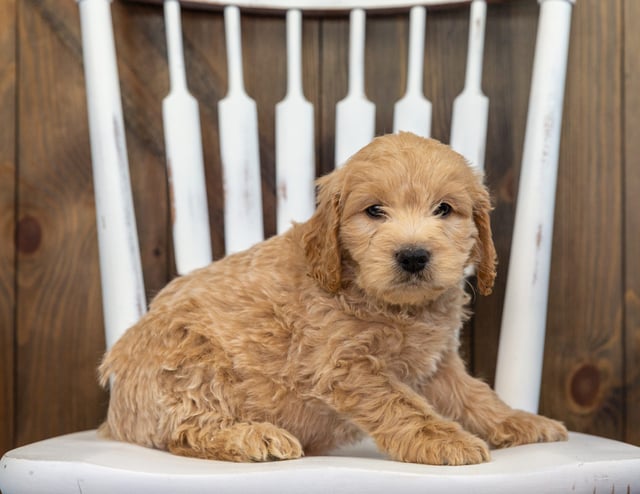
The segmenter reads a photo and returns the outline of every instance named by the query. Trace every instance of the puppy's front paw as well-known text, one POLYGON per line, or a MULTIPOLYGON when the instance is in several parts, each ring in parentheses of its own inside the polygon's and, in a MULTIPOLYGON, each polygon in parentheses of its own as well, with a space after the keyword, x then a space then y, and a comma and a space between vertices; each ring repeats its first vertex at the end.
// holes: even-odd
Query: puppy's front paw
POLYGON ((257 462, 298 458, 303 456, 303 451, 298 439, 287 431, 267 422, 261 423, 247 423, 239 422, 227 427, 217 428, 213 432, 203 431, 199 427, 196 431, 188 430, 175 440, 168 444, 167 448, 171 453, 184 456, 218 460, 241 462, 257 462))
POLYGON ((399 445, 396 456, 392 453, 393 458, 400 461, 436 465, 465 465, 482 463, 490 460, 490 454, 486 443, 481 439, 457 427, 446 426, 437 430, 430 428, 421 430, 408 444, 399 445))
POLYGON ((269 423, 257 423, 248 427, 239 447, 243 452, 246 457, 245 461, 265 461, 282 460, 300 458, 303 454, 302 448, 298 440, 291 434, 287 431, 269 423))
POLYGON ((496 447, 501 448, 531 443, 542 442, 564 441, 568 439, 568 433, 566 427, 558 421, 541 416, 518 410, 514 410, 514 412, 496 427, 490 434, 488 439, 491 445, 496 447))

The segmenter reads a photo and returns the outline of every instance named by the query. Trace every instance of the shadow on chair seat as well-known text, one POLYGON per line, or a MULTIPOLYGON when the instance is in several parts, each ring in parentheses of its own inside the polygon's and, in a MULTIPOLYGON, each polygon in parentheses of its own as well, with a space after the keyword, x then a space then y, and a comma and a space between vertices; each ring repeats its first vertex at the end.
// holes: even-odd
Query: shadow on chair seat
POLYGON ((526 445, 509 449, 492 451, 492 461, 486 464, 458 467, 416 465, 389 461, 368 441, 336 451, 331 456, 313 457, 281 462, 242 464, 186 458, 126 443, 100 439, 92 430, 53 438, 13 450, 5 455, 0 464, 0 487, 5 494, 81 492, 85 494, 118 492, 261 493, 338 493, 357 492, 370 493, 457 492, 474 494, 564 492, 589 493, 636 492, 640 487, 640 448, 608 439, 571 432, 569 442, 526 445))

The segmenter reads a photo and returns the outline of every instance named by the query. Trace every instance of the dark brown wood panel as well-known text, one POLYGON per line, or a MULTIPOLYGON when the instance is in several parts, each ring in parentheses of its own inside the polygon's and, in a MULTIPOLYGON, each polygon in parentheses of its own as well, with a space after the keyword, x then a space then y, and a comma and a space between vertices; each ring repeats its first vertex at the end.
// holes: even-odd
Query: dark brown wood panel
MULTIPOLYGON (((424 81, 425 95, 432 103, 432 137, 443 142, 449 142, 450 132, 452 107, 454 99, 463 89, 465 73, 467 41, 469 25, 469 10, 465 8, 456 8, 451 10, 442 10, 428 11, 426 20, 424 81)), ((488 15, 493 16, 493 6, 488 8, 488 15)), ((405 49, 402 56, 406 57, 405 49)), ((403 92, 405 83, 403 79, 403 92)))
MULTIPOLYGON (((321 21, 321 34, 320 57, 322 70, 320 74, 320 85, 322 89, 320 96, 321 105, 319 118, 320 144, 318 149, 320 166, 318 171, 321 176, 334 169, 335 151, 335 145, 333 137, 335 133, 335 104, 347 95, 348 68, 349 18, 345 15, 332 18, 326 18, 321 21)), ((367 59, 365 54, 365 65, 367 59)), ((366 91, 370 90, 366 87, 366 91)))
POLYGON ((166 47, 162 9, 114 2, 112 10, 115 42, 118 55, 118 67, 121 84, 121 92, 132 187, 146 292, 149 299, 166 284, 174 270, 171 244, 163 128, 162 123, 162 99, 168 94, 169 78, 166 60, 166 47))
POLYGON ((571 429, 617 438, 623 438, 625 412, 623 330, 623 263, 622 126, 622 3, 582 0, 575 5, 571 40, 556 208, 544 375, 541 408, 546 414, 563 419, 571 429))
POLYGON ((104 413, 107 398, 95 383, 95 369, 104 348, 91 168, 87 135, 85 96, 77 8, 74 2, 53 1, 19 1, 19 25, 20 60, 18 74, 20 85, 18 112, 19 123, 18 142, 19 163, 18 176, 17 237, 25 240, 18 251, 17 278, 17 362, 16 443, 21 444, 53 435, 97 426, 104 413))
POLYGON ((393 131, 393 107, 395 102, 404 95, 407 66, 408 33, 408 18, 406 14, 389 15, 383 16, 371 14, 367 16, 366 31, 366 45, 365 76, 367 97, 376 104, 376 135, 382 135, 393 131))
POLYGON ((0 129, 0 204, 0 398, 0 456, 13 446, 14 428, 14 344, 15 272, 14 268, 15 258, 14 240, 15 224, 15 184, 16 162, 15 137, 16 61, 16 0, 0 2, 0 129))
POLYGON ((243 51, 245 84, 247 92, 256 102, 258 110, 258 121, 262 183, 262 195, 265 236, 272 236, 276 230, 275 161, 275 105, 284 98, 286 91, 286 22, 284 16, 266 16, 244 15, 242 19, 243 51))
MULTIPOLYGON (((638 421, 640 410, 640 209, 638 205, 638 196, 640 189, 640 168, 639 164, 640 148, 640 63, 637 54, 637 49, 624 49, 624 57, 624 138, 624 188, 625 226, 624 244, 625 336, 623 342, 625 349, 625 373, 624 388, 626 392, 626 415, 624 440, 636 444, 640 444, 640 427, 638 421)), ((625 0, 624 5, 624 47, 640 47, 640 31, 634 21, 640 18, 640 3, 634 0, 625 0)))

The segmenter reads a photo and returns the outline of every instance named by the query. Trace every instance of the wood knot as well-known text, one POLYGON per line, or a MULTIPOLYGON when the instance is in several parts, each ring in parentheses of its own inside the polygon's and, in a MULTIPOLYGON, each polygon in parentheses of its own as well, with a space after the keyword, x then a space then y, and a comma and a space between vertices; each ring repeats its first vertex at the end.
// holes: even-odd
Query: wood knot
POLYGON ((31 215, 26 215, 18 221, 16 232, 16 247, 19 252, 25 254, 31 254, 35 252, 41 244, 42 238, 42 229, 39 221, 31 215))
POLYGON ((583 410, 590 410, 596 407, 602 395, 602 389, 603 377, 599 368, 592 363, 583 363, 576 368, 571 376, 569 385, 570 397, 574 404, 583 410))
POLYGON ((517 195, 517 186, 518 188, 517 178, 513 170, 510 168, 506 173, 498 185, 498 188, 496 192, 499 200, 507 204, 511 205, 515 204, 517 195))

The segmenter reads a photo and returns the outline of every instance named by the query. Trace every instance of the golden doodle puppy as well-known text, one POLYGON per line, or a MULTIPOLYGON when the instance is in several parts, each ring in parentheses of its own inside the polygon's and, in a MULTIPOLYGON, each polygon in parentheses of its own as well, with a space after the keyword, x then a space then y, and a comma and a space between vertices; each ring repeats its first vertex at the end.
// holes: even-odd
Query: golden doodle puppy
POLYGON ((464 278, 465 267, 475 266, 480 294, 490 294, 495 275, 495 252, 489 228, 490 198, 481 180, 460 155, 438 142, 403 133, 380 137, 354 155, 344 167, 320 179, 317 210, 311 219, 242 253, 232 255, 168 284, 154 299, 147 314, 120 339, 106 355, 99 371, 103 385, 113 378, 108 418, 101 431, 112 438, 167 450, 178 455, 233 461, 265 461, 320 454, 368 433, 389 457, 398 461, 453 465, 472 464, 490 460, 489 446, 503 447, 532 442, 563 440, 568 436, 562 423, 510 408, 485 384, 469 376, 458 353, 460 329, 468 314, 464 278))

